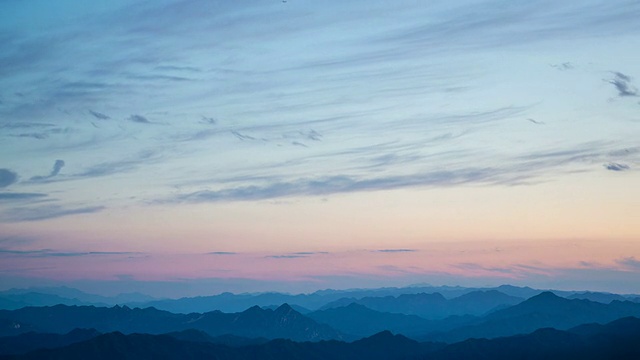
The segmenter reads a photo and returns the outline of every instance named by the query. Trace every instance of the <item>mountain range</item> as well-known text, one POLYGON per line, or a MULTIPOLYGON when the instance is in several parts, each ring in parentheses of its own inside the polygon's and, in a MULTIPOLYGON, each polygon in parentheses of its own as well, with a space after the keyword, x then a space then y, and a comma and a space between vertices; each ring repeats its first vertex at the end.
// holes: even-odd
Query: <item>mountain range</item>
POLYGON ((102 332, 111 332, 160 334, 191 329, 201 330, 212 336, 233 335, 251 338, 265 338, 269 339, 284 338, 300 341, 314 341, 330 339, 342 339, 343 335, 329 326, 317 323, 313 320, 295 311, 285 304, 274 310, 264 309, 254 306, 240 313, 223 313, 219 311, 204 313, 176 314, 152 308, 145 309, 116 306, 110 308, 89 306, 74 306, 58 305, 51 307, 29 307, 11 311, 5 310, 0 311, 3 326, 0 330, 0 335, 14 335, 31 331, 64 334, 76 328, 92 328, 102 332))
POLYGON ((167 335, 133 334, 126 335, 119 332, 108 333, 61 347, 35 350, 25 354, 0 356, 0 359, 26 360, 35 359, 93 359, 97 360, 108 359, 219 359, 232 360, 265 359, 294 360, 301 359, 324 360, 358 359, 385 360, 416 359, 432 360, 481 359, 544 359, 549 360, 573 358, 586 359, 640 359, 640 319, 628 316, 606 324, 586 324, 563 331, 550 328, 539 329, 529 334, 491 339, 470 339, 449 345, 429 342, 420 342, 386 331, 349 343, 341 341, 299 342, 282 339, 273 340, 259 344, 232 347, 200 339, 181 339, 167 335))
MULTIPOLYGON (((446 311, 442 313, 432 311, 433 315, 423 311, 422 316, 429 318, 442 318, 450 315, 471 313, 480 315, 496 306, 496 299, 487 296, 485 300, 489 303, 479 304, 471 302, 467 310, 460 308, 465 301, 463 296, 473 293, 479 294, 497 292, 503 297, 504 304, 498 301, 498 306, 514 304, 515 298, 523 300, 539 294, 545 290, 506 285, 490 288, 470 288, 455 286, 434 286, 421 284, 413 286, 398 288, 359 289, 341 290, 322 290, 307 294, 289 294, 272 292, 264 293, 239 294, 225 293, 209 296, 186 297, 177 299, 157 299, 144 294, 136 293, 120 294, 116 296, 105 296, 90 294, 68 287, 38 287, 26 289, 13 289, 0 291, 0 309, 11 310, 29 306, 78 305, 108 306, 121 305, 144 308, 151 307, 176 313, 208 312, 215 310, 226 312, 241 312, 254 305, 275 309, 283 303, 287 303, 301 313, 317 310, 348 305, 354 301, 374 309, 384 311, 420 314, 408 304, 402 304, 403 300, 408 300, 413 296, 427 301, 428 295, 434 295, 435 306, 442 306, 446 311), (455 306, 438 305, 443 299, 461 302, 455 306), (388 308, 391 298, 406 309, 388 308)), ((598 292, 559 291, 553 290, 555 294, 563 297, 585 299, 606 303, 616 300, 640 301, 639 295, 622 295, 598 292)))

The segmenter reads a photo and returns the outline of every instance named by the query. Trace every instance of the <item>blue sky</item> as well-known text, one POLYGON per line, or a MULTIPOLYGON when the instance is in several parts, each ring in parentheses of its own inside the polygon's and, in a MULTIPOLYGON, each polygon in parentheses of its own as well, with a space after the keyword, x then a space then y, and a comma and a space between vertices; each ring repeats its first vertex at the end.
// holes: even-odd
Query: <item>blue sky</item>
MULTIPOLYGON (((153 257, 164 253, 191 255, 215 252, 277 256, 294 252, 368 254, 370 250, 413 249, 424 251, 434 243, 464 244, 484 241, 492 248, 516 241, 610 242, 606 255, 594 247, 565 261, 542 259, 541 267, 574 269, 587 263, 618 272, 622 260, 640 258, 640 247, 624 245, 639 241, 640 229, 632 217, 639 207, 640 124, 639 5, 638 1, 590 1, 559 3, 551 1, 267 1, 114 1, 97 4, 75 1, 0 1, 0 222, 6 279, 67 280, 86 263, 49 264, 62 272, 55 276, 29 271, 42 261, 24 257, 30 250, 57 253, 106 254, 104 276, 114 278, 111 261, 122 261, 132 253, 153 257)), ((426 280, 437 271, 454 274, 466 260, 453 258, 433 269, 407 254, 387 254, 371 269, 361 255, 350 255, 359 266, 352 285, 385 267, 419 268, 410 280, 426 280)), ((149 269, 164 266, 159 259, 126 270, 126 275, 141 280, 168 280, 149 269)), ((256 271, 190 275, 185 267, 180 277, 256 279, 256 271)), ((308 265, 284 263, 285 257, 273 269, 275 277, 308 265)), ((512 263, 511 257, 477 261, 512 263)), ((235 262, 252 266, 251 255, 235 262)), ((520 273, 518 280, 533 279, 534 274, 520 273)), ((299 280, 320 274, 300 272, 299 280)))

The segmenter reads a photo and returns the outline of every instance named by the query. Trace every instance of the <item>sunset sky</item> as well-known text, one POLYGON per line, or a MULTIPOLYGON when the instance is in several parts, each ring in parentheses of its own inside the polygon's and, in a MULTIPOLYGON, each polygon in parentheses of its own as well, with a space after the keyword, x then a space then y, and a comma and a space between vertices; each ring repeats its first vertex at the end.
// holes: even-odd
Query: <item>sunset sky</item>
POLYGON ((321 289, 421 284, 478 286, 508 284, 552 288, 640 293, 640 2, 633 0, 536 1, 506 0, 407 1, 213 0, 94 1, 74 0, 0 0, 0 288, 67 285, 102 294, 137 291, 169 297, 266 290, 305 292, 321 289))

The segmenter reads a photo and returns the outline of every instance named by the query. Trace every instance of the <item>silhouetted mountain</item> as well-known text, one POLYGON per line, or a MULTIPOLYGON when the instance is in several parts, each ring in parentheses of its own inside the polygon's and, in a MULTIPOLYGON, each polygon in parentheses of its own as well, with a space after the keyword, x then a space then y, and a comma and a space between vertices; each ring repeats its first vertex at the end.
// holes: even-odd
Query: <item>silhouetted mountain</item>
POLYGON ((4 310, 0 311, 0 319, 5 319, 7 323, 4 335, 8 335, 35 330, 52 333, 66 333, 75 328, 94 328, 102 332, 111 332, 160 334, 190 329, 196 329, 204 331, 211 336, 231 334, 251 338, 286 338, 301 341, 312 340, 340 339, 342 335, 327 325, 319 324, 294 310, 286 304, 274 310, 265 310, 255 306, 239 313, 224 313, 217 311, 206 313, 176 314, 151 308, 141 309, 116 306, 111 308, 105 308, 89 306, 69 306, 59 305, 51 307, 31 307, 10 311, 4 310), (10 324, 31 324, 30 327, 21 331, 10 324))
POLYGON ((360 299, 344 298, 323 306, 322 310, 338 307, 344 307, 354 302, 376 311, 392 313, 397 313, 420 316, 426 319, 441 319, 455 315, 481 315, 500 306, 514 305, 524 300, 521 298, 513 297, 494 290, 488 291, 473 291, 452 299, 447 299, 439 293, 402 294, 396 297, 391 296, 381 297, 367 297, 360 299))
POLYGON ((605 304, 584 300, 562 298, 550 292, 544 292, 519 304, 487 315, 477 320, 473 323, 444 333, 427 336, 421 339, 435 340, 449 342, 455 342, 470 338, 491 338, 529 333, 537 329, 549 327, 562 330, 586 323, 604 323, 628 316, 640 316, 640 304, 627 301, 623 302, 615 301, 609 304, 605 304))
POLYGON ((486 359, 500 360, 505 359, 541 359, 550 360, 581 359, 585 360, 598 359, 640 359, 640 319, 634 318, 623 318, 605 325, 593 324, 585 325, 565 331, 548 328, 540 329, 527 335, 520 335, 489 340, 485 339, 471 339, 458 343, 450 345, 424 358, 429 360, 486 359))
POLYGON ((0 317, 0 336, 13 336, 29 332, 38 332, 41 330, 36 327, 30 324, 21 321, 17 321, 0 317))
POLYGON ((238 360, 266 359, 291 360, 319 360, 323 359, 340 360, 364 359, 375 360, 383 360, 405 359, 426 354, 442 347, 437 344, 422 344, 398 335, 385 332, 351 343, 335 341, 309 342, 299 343, 282 339, 270 341, 264 344, 234 348, 222 345, 200 342, 183 341, 164 335, 133 334, 127 335, 116 332, 102 335, 87 341, 56 349, 35 351, 25 355, 13 357, 3 357, 7 359, 63 359, 67 360, 82 359, 100 360, 105 359, 134 359, 138 360, 153 359, 215 359, 238 360))
POLYGON ((66 334, 46 334, 31 332, 14 336, 0 337, 0 355, 17 354, 22 354, 39 349, 63 347, 72 344, 88 340, 102 334, 93 329, 75 329, 66 334))
POLYGON ((205 332, 200 330, 190 329, 177 332, 163 334, 179 340, 195 342, 203 342, 224 345, 231 347, 238 347, 262 344, 268 342, 269 340, 265 338, 249 338, 226 334, 228 335, 212 336, 209 335, 205 332))
POLYGON ((299 343, 282 339, 273 340, 263 344, 238 347, 234 348, 205 342, 182 341, 165 335, 134 334, 126 335, 117 332, 101 335, 86 341, 56 349, 35 351, 24 355, 0 358, 18 360, 41 359, 63 359, 67 360, 82 359, 134 359, 138 360, 155 359, 179 359, 183 360, 208 359, 233 360, 265 359, 292 360, 344 360, 359 359, 378 360, 423 359, 428 360, 487 359, 497 360, 508 359, 543 359, 547 360, 566 359, 640 359, 640 318, 624 318, 604 325, 589 324, 564 331, 548 328, 540 329, 530 334, 492 339, 472 339, 449 345, 433 343, 420 343, 387 331, 350 343, 335 341, 307 342, 299 343))

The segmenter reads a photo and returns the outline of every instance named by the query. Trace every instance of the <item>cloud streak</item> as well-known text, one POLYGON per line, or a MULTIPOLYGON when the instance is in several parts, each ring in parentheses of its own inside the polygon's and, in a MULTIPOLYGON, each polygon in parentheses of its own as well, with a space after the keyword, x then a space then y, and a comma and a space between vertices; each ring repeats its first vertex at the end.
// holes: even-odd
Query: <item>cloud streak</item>
POLYGON ((17 201, 37 199, 44 198, 48 196, 48 194, 40 193, 22 193, 4 192, 0 192, 0 201, 17 201))
POLYGON ((129 255, 138 255, 143 253, 138 252, 96 251, 81 252, 73 251, 66 252, 64 251, 56 251, 49 249, 27 250, 0 249, 0 255, 16 256, 21 257, 47 258, 52 257, 73 257, 96 256, 106 256, 129 255))
POLYGON ((54 163, 53 167, 49 175, 45 176, 35 176, 30 179, 32 181, 41 181, 53 178, 53 177, 57 176, 65 165, 65 162, 62 160, 56 160, 54 163))
POLYGON ((629 170, 630 168, 628 165, 624 164, 611 162, 603 165, 607 170, 614 171, 618 172, 625 171, 629 170))
POLYGON ((0 169, 0 188, 4 188, 9 186, 15 183, 18 179, 18 174, 8 169, 0 169))
POLYGON ((403 253, 412 252, 416 252, 419 250, 412 249, 401 248, 397 249, 386 249, 374 250, 375 252, 386 253, 403 253))
POLYGON ((623 97, 634 97, 638 96, 638 89, 633 86, 631 82, 631 77, 622 73, 618 72, 614 72, 614 79, 607 81, 614 86, 618 92, 618 96, 623 97))
POLYGON ((9 209, 3 212, 2 217, 9 222, 29 222, 46 220, 69 216, 84 214, 91 214, 101 212, 107 208, 103 206, 73 207, 68 207, 60 205, 44 205, 46 206, 30 207, 22 207, 9 209))

